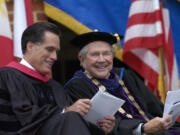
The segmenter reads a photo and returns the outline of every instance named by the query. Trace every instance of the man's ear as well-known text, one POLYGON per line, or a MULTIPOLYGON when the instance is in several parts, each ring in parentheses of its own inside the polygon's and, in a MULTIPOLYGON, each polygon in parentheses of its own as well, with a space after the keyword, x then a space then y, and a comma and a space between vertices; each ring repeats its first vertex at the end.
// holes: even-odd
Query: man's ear
POLYGON ((78 58, 80 62, 80 67, 81 65, 84 69, 85 68, 84 65, 85 67, 84 62, 84 57, 83 57, 79 54, 78 53, 78 58))
POLYGON ((78 58, 81 64, 83 61, 83 57, 79 54, 78 53, 78 58))
POLYGON ((28 42, 27 45, 27 49, 26 47, 27 52, 32 52, 33 48, 34 48, 35 44, 31 42, 28 42))

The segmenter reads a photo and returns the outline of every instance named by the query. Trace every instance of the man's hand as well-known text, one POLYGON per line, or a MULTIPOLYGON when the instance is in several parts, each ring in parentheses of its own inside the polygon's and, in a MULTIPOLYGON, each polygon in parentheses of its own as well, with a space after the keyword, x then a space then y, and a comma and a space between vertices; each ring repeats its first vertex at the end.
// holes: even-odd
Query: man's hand
POLYGON ((98 124, 101 129, 107 134, 107 133, 111 132, 115 125, 115 117, 113 116, 108 116, 103 119, 99 120, 98 119, 98 124))
POLYGON ((66 108, 65 107, 65 112, 73 111, 76 112, 81 113, 79 114, 83 116, 87 114, 89 110, 91 105, 91 101, 88 99, 80 99, 77 101, 72 105, 66 108))
POLYGON ((144 124, 144 131, 146 134, 150 134, 157 133, 161 131, 169 129, 172 125, 172 117, 173 116, 169 115, 163 118, 157 117, 151 120, 144 124))

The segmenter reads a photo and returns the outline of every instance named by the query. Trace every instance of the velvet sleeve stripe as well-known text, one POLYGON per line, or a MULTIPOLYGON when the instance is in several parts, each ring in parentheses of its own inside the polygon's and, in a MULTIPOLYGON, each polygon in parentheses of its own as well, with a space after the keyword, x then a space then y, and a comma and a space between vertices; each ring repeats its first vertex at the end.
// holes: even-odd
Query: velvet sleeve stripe
POLYGON ((9 101, 10 100, 9 93, 6 91, 2 89, 0 89, 0 99, 8 100, 9 101))
POLYGON ((18 131, 21 127, 21 126, 13 112, 10 102, 10 97, 8 91, 5 90, 1 88, 0 91, 0 129, 1 131, 11 133, 9 132, 14 132, 18 131))
POLYGON ((7 105, 7 106, 11 106, 10 102, 6 100, 0 98, 0 104, 7 105))
POLYGON ((14 114, 12 110, 11 106, 2 105, 0 102, 0 113, 4 113, 9 115, 13 115, 14 114))
POLYGON ((1 113, 0 114, 0 121, 17 121, 17 119, 15 115, 9 115, 1 113))
POLYGON ((1 130, 5 131, 6 133, 6 131, 10 132, 17 131, 19 129, 20 129, 21 126, 19 122, 18 121, 12 122, 13 121, 9 122, 5 121, 0 121, 0 126, 1 130))

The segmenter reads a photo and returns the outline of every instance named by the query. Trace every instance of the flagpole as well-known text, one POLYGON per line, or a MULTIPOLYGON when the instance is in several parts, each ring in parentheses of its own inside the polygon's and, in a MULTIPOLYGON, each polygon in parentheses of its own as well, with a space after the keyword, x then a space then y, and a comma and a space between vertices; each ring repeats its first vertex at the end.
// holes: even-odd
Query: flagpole
POLYGON ((165 69, 164 54, 163 48, 161 45, 158 50, 159 58, 159 64, 160 70, 158 78, 158 85, 159 95, 162 102, 163 103, 165 103, 165 99, 167 91, 167 87, 168 89, 167 85, 167 81, 165 69))

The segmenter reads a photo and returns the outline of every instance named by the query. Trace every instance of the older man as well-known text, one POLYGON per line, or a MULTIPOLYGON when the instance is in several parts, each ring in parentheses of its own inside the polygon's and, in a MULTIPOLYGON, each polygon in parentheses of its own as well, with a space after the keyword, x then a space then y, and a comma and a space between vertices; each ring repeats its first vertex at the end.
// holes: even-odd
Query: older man
POLYGON ((74 77, 67 82, 65 86, 69 94, 74 102, 81 98, 87 98, 91 99, 97 91, 101 90, 106 91, 126 101, 124 105, 119 110, 116 114, 116 126, 113 131, 118 135, 130 135, 153 134, 163 135, 176 134, 180 134, 180 125, 176 123, 171 129, 172 117, 171 115, 162 118, 163 107, 162 103, 145 87, 142 81, 132 70, 121 68, 113 68, 114 51, 111 45, 116 43, 116 38, 112 35, 108 33, 102 32, 90 32, 78 36, 73 39, 71 43, 82 48, 79 53, 78 57, 83 68, 83 70, 77 71, 74 75, 74 77), (173 130, 177 126, 177 130, 173 130))
MULTIPOLYGON (((82 117, 88 112, 91 105, 90 99, 83 99, 79 100, 70 106, 70 101, 64 90, 62 86, 52 79, 49 78, 48 75, 51 71, 51 67, 57 58, 57 53, 60 49, 60 33, 57 27, 53 24, 46 22, 40 22, 32 25, 27 28, 24 32, 22 36, 22 44, 23 58, 20 63, 16 62, 12 62, 5 67, 0 69, 0 134, 17 135, 91 135, 104 134, 103 130, 93 125, 88 124, 82 117)), ((114 120, 110 121, 113 129, 113 124, 114 120)), ((109 133, 111 130, 105 132, 109 133)))

